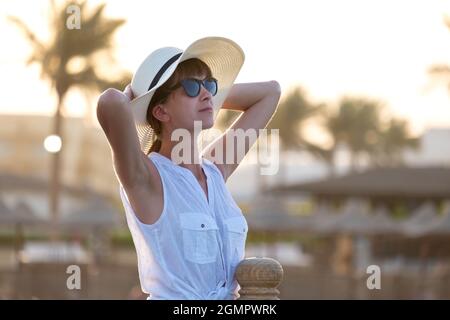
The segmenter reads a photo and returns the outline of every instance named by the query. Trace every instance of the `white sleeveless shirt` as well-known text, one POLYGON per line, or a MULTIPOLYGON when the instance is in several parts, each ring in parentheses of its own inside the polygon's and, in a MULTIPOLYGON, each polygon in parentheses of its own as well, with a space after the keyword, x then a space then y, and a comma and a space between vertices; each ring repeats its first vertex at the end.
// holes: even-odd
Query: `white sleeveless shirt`
POLYGON ((236 266, 244 257, 248 227, 246 219, 232 197, 218 168, 206 158, 201 158, 201 166, 207 178, 208 201, 204 191, 191 171, 176 164, 170 159, 156 152, 152 152, 148 156, 156 167, 161 178, 163 190, 163 210, 159 219, 154 224, 144 224, 138 219, 131 206, 124 188, 121 184, 119 190, 126 214, 127 221, 137 253, 139 277, 142 291, 149 294, 149 299, 189 300, 193 299, 210 300, 214 299, 229 300, 237 298, 240 287, 234 277, 236 266))

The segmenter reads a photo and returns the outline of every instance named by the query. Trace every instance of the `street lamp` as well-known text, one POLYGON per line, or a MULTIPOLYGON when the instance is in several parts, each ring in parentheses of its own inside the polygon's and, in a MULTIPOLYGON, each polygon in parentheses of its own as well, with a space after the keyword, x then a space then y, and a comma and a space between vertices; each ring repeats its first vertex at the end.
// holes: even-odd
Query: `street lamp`
POLYGON ((62 142, 61 138, 57 135, 50 135, 46 137, 44 141, 44 147, 47 152, 54 153, 58 152, 61 150, 62 142))
POLYGON ((51 176, 51 180, 49 184, 49 206, 51 219, 52 223, 51 238, 55 241, 57 240, 58 210, 58 201, 59 183, 58 166, 59 162, 58 160, 62 146, 62 141, 60 136, 52 134, 46 137, 44 141, 44 146, 45 150, 51 154, 52 160, 51 170, 52 172, 51 176))

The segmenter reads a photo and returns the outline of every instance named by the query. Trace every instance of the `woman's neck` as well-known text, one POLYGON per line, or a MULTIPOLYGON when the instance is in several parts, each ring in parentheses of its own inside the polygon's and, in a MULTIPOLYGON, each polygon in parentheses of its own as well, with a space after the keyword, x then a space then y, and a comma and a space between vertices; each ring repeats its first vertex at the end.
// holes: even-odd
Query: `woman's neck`
POLYGON ((204 175, 202 171, 201 162, 199 151, 196 143, 194 143, 191 138, 187 141, 182 140, 181 142, 176 141, 172 141, 169 139, 163 139, 162 142, 161 147, 158 152, 160 154, 171 160, 175 163, 191 171, 194 175, 199 181, 204 181, 204 175))

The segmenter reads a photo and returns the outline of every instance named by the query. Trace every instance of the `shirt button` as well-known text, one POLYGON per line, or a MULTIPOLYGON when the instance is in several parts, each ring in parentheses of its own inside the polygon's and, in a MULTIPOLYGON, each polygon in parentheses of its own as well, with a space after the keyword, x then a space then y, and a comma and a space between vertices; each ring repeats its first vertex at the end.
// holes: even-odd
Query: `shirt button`
POLYGON ((245 228, 244 227, 243 232, 245 232, 245 228))
POLYGON ((204 228, 206 226, 203 224, 201 224, 201 227, 204 228))

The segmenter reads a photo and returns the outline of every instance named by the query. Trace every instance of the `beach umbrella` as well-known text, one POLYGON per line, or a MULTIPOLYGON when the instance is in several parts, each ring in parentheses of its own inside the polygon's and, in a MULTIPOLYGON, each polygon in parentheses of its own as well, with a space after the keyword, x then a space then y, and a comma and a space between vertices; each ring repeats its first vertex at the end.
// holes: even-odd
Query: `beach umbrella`
POLYGON ((15 224, 15 217, 12 210, 7 206, 3 199, 3 198, 0 197, 0 225, 5 225, 10 226, 15 224))
POLYGON ((425 233, 426 229, 429 224, 436 216, 436 212, 432 203, 428 202, 420 207, 412 213, 411 217, 401 224, 401 230, 405 235, 410 236, 419 236, 425 233))
POLYGON ((421 231, 420 235, 450 235, 450 206, 446 205, 445 209, 442 215, 435 215, 428 224, 424 225, 421 231))
POLYGON ((290 215, 281 201, 269 197, 265 199, 257 198, 252 204, 251 208, 245 216, 250 230, 261 231, 283 231, 292 230, 292 225, 294 218, 290 215))
POLYGON ((0 198, 0 225, 6 226, 10 228, 14 228, 14 254, 17 260, 19 250, 23 247, 24 239, 23 225, 34 225, 43 221, 37 217, 34 213, 31 207, 23 200, 19 200, 16 204, 13 209, 9 208, 6 204, 2 198, 0 198))
POLYGON ((398 232, 398 223, 391 218, 386 208, 384 207, 378 207, 372 215, 370 224, 369 233, 374 234, 390 234, 398 232))

